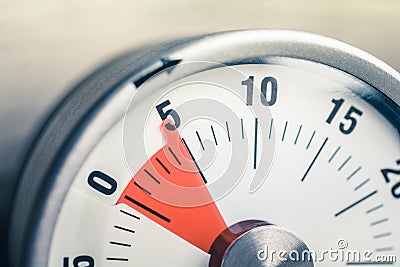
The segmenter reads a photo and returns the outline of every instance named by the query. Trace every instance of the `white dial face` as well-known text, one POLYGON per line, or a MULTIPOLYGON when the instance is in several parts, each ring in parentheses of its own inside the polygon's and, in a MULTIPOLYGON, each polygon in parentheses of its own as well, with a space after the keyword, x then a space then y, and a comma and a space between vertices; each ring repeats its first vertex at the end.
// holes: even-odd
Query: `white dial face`
MULTIPOLYGON (((354 262, 365 263, 372 261, 390 264, 400 256, 400 233, 398 228, 400 221, 400 145, 398 129, 380 111, 363 99, 362 95, 382 96, 367 85, 341 72, 321 65, 295 60, 285 60, 264 64, 246 64, 209 69, 162 86, 152 79, 138 90, 131 84, 126 84, 122 90, 133 97, 126 114, 113 124, 91 152, 77 173, 61 208, 54 231, 47 266, 208 266, 212 253, 210 249, 220 233, 232 225, 250 220, 265 221, 293 233, 307 245, 315 266, 344 266, 354 262)), ((272 253, 273 245, 266 239, 262 246, 244 255, 265 263, 286 256, 272 253)), ((291 251, 287 251, 286 257, 296 255, 291 251)))

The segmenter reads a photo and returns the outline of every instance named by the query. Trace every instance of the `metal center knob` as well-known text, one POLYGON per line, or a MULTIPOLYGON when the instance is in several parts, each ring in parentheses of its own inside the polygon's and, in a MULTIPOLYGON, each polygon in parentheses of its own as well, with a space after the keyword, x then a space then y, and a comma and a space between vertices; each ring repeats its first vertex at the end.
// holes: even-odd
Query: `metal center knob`
POLYGON ((260 221, 245 221, 234 225, 226 230, 217 239, 210 251, 211 257, 209 267, 236 267, 243 266, 250 267, 267 266, 271 267, 280 266, 313 267, 313 260, 310 252, 307 246, 302 240, 286 229, 260 221))

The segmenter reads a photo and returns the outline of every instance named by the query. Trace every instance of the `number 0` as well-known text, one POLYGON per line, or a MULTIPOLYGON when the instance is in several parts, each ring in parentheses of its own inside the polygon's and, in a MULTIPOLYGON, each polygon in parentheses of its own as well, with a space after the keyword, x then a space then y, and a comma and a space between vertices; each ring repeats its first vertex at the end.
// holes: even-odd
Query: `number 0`
POLYGON ((90 174, 87 181, 90 186, 100 192, 106 195, 111 195, 116 191, 117 187, 117 182, 111 177, 104 173, 100 171, 94 171, 90 173, 90 174))

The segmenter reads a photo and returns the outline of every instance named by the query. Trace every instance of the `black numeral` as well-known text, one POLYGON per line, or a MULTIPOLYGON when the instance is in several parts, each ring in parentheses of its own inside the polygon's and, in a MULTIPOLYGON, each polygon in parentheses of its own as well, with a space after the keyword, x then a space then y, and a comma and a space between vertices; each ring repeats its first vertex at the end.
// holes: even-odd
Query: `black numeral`
MULTIPOLYGON (((345 122, 341 122, 339 126, 339 130, 344 134, 349 134, 353 132, 357 124, 357 116, 362 116, 363 112, 353 106, 351 106, 344 117, 345 122)), ((326 123, 331 124, 344 102, 344 99, 332 99, 332 103, 334 104, 334 108, 333 109, 326 120, 326 123)))
POLYGON ((332 121, 336 115, 340 108, 344 102, 344 99, 338 99, 340 100, 332 99, 332 103, 334 104, 334 107, 332 111, 326 121, 329 124, 331 124, 332 121))
POLYGON ((253 100, 253 90, 254 76, 249 76, 249 78, 248 79, 241 82, 241 85, 245 85, 247 89, 246 94, 246 105, 251 106, 252 106, 253 100))
MULTIPOLYGON (((277 100, 278 88, 278 84, 277 80, 273 77, 269 76, 265 77, 264 77, 261 83, 260 94, 260 99, 261 103, 265 106, 271 106, 275 104, 277 100)), ((246 86, 246 105, 251 106, 252 106, 253 102, 254 80, 254 76, 249 76, 248 79, 242 81, 241 84, 246 86)))
MULTIPOLYGON (((95 262, 93 257, 86 255, 82 255, 74 258, 72 262, 73 263, 73 267, 93 267, 95 266, 95 262)), ((63 260, 63 267, 70 267, 69 262, 69 257, 64 257, 63 260)))
POLYGON ((116 191, 117 187, 117 182, 111 177, 104 173, 100 171, 94 171, 90 173, 90 174, 87 181, 90 186, 100 192, 106 195, 111 195, 116 191), (99 183, 101 181, 104 183, 99 183))
MULTIPOLYGON (((400 174, 400 169, 392 169, 386 168, 388 169, 382 169, 381 172, 387 184, 391 182, 390 176, 399 176, 400 174)), ((393 185, 391 190, 393 197, 399 199, 400 197, 400 181, 399 181, 393 185)), ((400 165, 400 158, 398 161, 397 159, 397 164, 400 165)))
POLYGON ((165 111, 164 112, 164 108, 171 104, 169 100, 167 100, 156 106, 156 109, 159 114, 160 118, 164 121, 169 115, 173 118, 174 122, 174 125, 170 124, 172 123, 167 123, 166 126, 167 129, 172 131, 173 130, 174 130, 180 126, 180 118, 177 112, 173 109, 169 109, 165 111))

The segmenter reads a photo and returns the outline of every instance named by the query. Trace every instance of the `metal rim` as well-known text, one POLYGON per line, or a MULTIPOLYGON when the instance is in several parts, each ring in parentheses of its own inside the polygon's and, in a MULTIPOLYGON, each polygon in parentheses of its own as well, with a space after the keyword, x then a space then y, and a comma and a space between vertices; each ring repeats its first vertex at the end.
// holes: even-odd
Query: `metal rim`
POLYGON ((171 55, 171 58, 179 58, 187 60, 199 60, 205 58, 210 61, 221 62, 229 62, 234 58, 238 60, 244 60, 248 58, 256 58, 272 56, 280 56, 308 60, 335 68, 351 75, 361 80, 377 89, 387 96, 399 106, 400 104, 400 74, 395 70, 382 61, 364 51, 339 41, 329 38, 314 34, 296 31, 286 30, 247 30, 243 31, 235 31, 209 35, 195 42, 191 45, 171 55))

